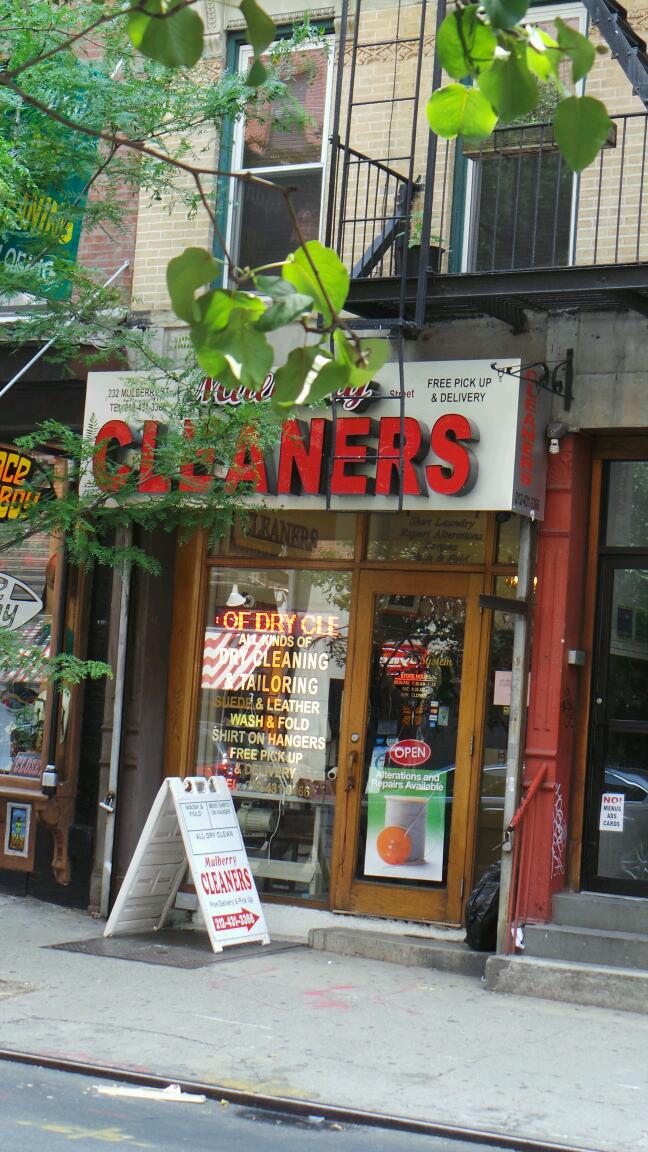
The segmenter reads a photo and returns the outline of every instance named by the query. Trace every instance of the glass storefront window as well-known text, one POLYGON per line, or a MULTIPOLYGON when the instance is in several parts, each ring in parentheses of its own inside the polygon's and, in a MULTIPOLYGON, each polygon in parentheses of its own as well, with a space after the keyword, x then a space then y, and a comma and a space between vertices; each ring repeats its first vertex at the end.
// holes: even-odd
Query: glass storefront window
POLYGON ((379 513, 369 515, 367 558, 373 560, 410 562, 421 561, 462 565, 469 564, 479 564, 484 563, 487 513, 462 511, 458 512, 403 512, 396 514, 379 513))
POLYGON ((641 568, 620 568, 613 572, 611 621, 609 647, 609 673, 607 707, 608 716, 616 720, 643 722, 646 718, 646 699, 648 659, 648 570, 641 568))
MULTIPOLYGON (((38 673, 17 669, 0 681, 0 773, 35 779, 40 779, 47 682, 39 678, 38 673)), ((49 654, 54 588, 55 558, 52 538, 46 534, 37 534, 6 551, 1 562, 2 573, 21 582, 12 588, 4 614, 15 612, 21 604, 34 604, 34 596, 42 600, 42 608, 19 629, 25 648, 40 649, 45 657, 49 654)), ((9 591, 3 587, 3 597, 9 591)))
POLYGON ((615 461, 608 464, 608 473, 609 481, 605 543, 609 546, 648 548, 648 461, 615 461))
POLYGON ((208 607, 204 641, 198 728, 197 774, 224 776, 234 796, 243 836, 260 892, 323 900, 328 892, 340 719, 346 658, 351 577, 345 572, 254 569, 235 572, 214 568, 209 571, 208 607))
MULTIPOLYGON (((482 768, 480 782, 476 860, 474 877, 476 882, 490 865, 498 860, 503 836, 503 819, 509 722, 514 630, 514 615, 495 610, 493 617, 487 676, 487 689, 482 768)), ((496 595, 515 598, 516 588, 510 578, 502 577, 495 581, 496 595)))
POLYGON ((599 877, 648 883, 648 734, 609 731, 603 761, 603 792, 606 801, 599 804, 598 873, 599 877))
POLYGON ((519 559, 519 552, 521 517, 511 513, 506 519, 496 520, 497 532, 496 555, 496 564, 517 564, 519 559))
POLYGON ((416 885, 445 882, 453 799, 466 607, 466 601, 461 597, 380 595, 375 598, 362 802, 356 874, 359 879, 375 877, 386 883, 416 885))
POLYGON ((356 519, 355 514, 311 511, 300 512, 292 510, 279 512, 261 511, 252 512, 234 523, 230 534, 219 542, 217 554, 223 556, 255 557, 307 560, 321 559, 334 560, 348 560, 354 557, 356 519))

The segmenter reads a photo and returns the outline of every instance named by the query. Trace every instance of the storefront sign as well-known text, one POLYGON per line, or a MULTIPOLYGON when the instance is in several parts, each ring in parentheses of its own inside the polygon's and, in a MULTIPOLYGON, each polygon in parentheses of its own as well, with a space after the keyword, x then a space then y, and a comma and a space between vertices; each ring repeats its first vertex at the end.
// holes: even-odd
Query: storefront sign
POLYGON ((30 504, 36 504, 44 495, 53 495, 50 485, 36 489, 34 485, 40 467, 39 462, 13 445, 0 444, 0 521, 19 519, 30 504))
MULTIPOLYGON (((71 284, 61 269, 76 262, 89 186, 89 179, 95 166, 96 141, 88 140, 79 148, 78 132, 60 123, 54 126, 59 142, 74 158, 75 171, 66 171, 59 161, 51 182, 45 187, 28 189, 18 202, 13 202, 14 228, 0 235, 0 261, 7 270, 27 270, 38 277, 51 299, 62 299, 70 295, 71 284)), ((96 129, 103 127, 99 114, 88 99, 88 85, 93 83, 92 72, 87 65, 76 61, 76 83, 66 84, 64 92, 47 92, 48 108, 68 121, 90 125, 96 129)), ((49 114, 34 107, 23 107, 20 113, 23 131, 27 126, 35 141, 51 136, 52 124, 49 114)), ((8 110, 5 116, 6 139, 12 139, 14 110, 8 110)))
MULTIPOLYGON (((405 739, 391 746, 389 750, 389 758, 393 764, 403 767, 419 767, 430 758, 431 750, 428 745, 419 740, 405 739)), ((438 713, 438 704, 435 705, 438 713)))
MULTIPOLYGON (((520 380, 493 370, 489 361, 412 362, 405 365, 404 415, 402 420, 398 364, 386 364, 370 387, 341 398, 335 422, 318 410, 302 408, 284 423, 275 453, 262 452, 251 429, 243 433, 222 483, 233 493, 243 486, 261 496, 269 508, 325 508, 327 492, 333 510, 396 509, 400 487, 406 510, 451 509, 512 510, 539 518, 543 516, 546 461, 545 427, 549 416, 549 397, 537 389, 532 378, 520 380)), ((89 373, 83 433, 97 444, 92 483, 104 491, 116 491, 132 478, 142 495, 169 491, 172 479, 155 475, 155 459, 165 432, 155 412, 154 390, 124 374, 89 373), (146 465, 139 472, 135 463, 135 448, 146 465), (117 469, 108 467, 108 459, 117 460, 117 469)), ((225 390, 218 384, 203 390, 205 402, 223 410, 247 400, 267 403, 275 383, 271 373, 261 391, 252 396, 225 390)), ((178 490, 197 495, 212 489, 216 480, 187 464, 175 482, 178 490)), ((184 433, 191 439, 194 426, 186 420, 184 433)))
POLYGON ((420 766, 431 754, 431 749, 420 740, 403 740, 390 746, 380 740, 375 747, 368 780, 367 831, 364 865, 364 876, 410 879, 420 881, 438 881, 442 880, 446 818, 446 772, 426 769, 420 766))
POLYGON ((231 790, 259 793, 280 791, 284 794, 298 794, 301 787, 325 789, 328 696, 333 660, 332 647, 341 635, 341 618, 335 613, 279 612, 218 608, 205 633, 201 687, 215 692, 210 704, 219 720, 210 730, 214 746, 219 752, 212 762, 201 765, 205 776, 224 775, 231 790))
MULTIPOLYGON (((81 211, 85 205, 87 181, 73 176, 59 189, 50 186, 45 192, 26 193, 17 210, 17 226, 15 231, 0 236, 0 261, 8 270, 28 270, 36 274, 45 287, 53 283, 57 275, 56 262, 74 263, 77 255, 82 225, 81 211)), ((49 291, 49 296, 60 300, 69 294, 71 283, 66 278, 49 291)))
POLYGON ((27 584, 7 573, 0 573, 0 629, 11 631, 17 630, 38 614, 43 609, 43 601, 27 584))
POLYGON ((40 753, 32 752, 18 752, 13 760, 10 769, 11 775, 18 776, 23 778, 40 779, 42 774, 42 761, 40 753))
POLYGON ((613 831, 623 832, 624 826, 624 811, 625 795, 622 793, 607 792, 602 794, 599 827, 599 831, 613 831))
POLYGON ((217 953, 227 946, 254 941, 269 942, 269 937, 234 806, 225 781, 219 778, 207 780, 194 778, 169 778, 164 781, 157 795, 104 932, 106 936, 127 932, 142 932, 162 927, 188 863, 212 947, 217 953))

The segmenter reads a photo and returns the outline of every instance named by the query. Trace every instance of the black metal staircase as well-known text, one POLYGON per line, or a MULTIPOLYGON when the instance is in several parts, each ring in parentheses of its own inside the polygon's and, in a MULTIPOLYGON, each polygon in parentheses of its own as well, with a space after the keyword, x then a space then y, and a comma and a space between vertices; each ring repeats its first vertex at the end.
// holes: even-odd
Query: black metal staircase
POLYGON ((648 58, 645 41, 637 35, 627 17, 627 11, 614 0, 583 0, 584 6, 588 12, 593 23, 598 29, 612 52, 613 58, 617 60, 633 87, 634 92, 648 110, 648 58))

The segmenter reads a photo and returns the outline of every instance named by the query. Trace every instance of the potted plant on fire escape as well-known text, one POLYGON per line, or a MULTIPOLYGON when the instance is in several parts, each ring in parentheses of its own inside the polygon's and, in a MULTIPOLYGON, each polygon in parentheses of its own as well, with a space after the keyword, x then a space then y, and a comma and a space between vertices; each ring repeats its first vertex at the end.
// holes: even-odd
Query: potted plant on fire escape
POLYGON ((423 214, 419 209, 411 213, 409 220, 404 221, 404 226, 396 235, 394 246, 394 266, 396 275, 401 275, 405 264, 405 253, 407 253, 406 266, 406 274, 408 278, 418 278, 421 266, 422 253, 423 253, 428 272, 436 273, 440 271, 442 254, 445 250, 443 246, 443 238, 437 234, 430 234, 428 246, 423 246, 422 230, 423 214))

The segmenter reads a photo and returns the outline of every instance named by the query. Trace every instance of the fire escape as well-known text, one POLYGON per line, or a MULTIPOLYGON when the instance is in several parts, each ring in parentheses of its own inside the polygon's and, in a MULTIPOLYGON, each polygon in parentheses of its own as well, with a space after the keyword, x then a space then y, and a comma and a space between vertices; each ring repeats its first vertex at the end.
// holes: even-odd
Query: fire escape
POLYGON ((436 320, 481 315, 495 316, 520 331, 526 327, 526 310, 631 309, 648 316, 648 229, 643 226, 644 205, 648 197, 648 61, 645 44, 633 31, 622 8, 612 0, 584 0, 584 6, 629 81, 637 109, 618 115, 609 107, 614 129, 595 163, 578 177, 567 170, 554 143, 550 121, 498 127, 490 138, 473 147, 440 140, 428 130, 424 112, 425 99, 442 78, 434 50, 436 30, 446 13, 444 0, 435 9, 424 0, 390 14, 363 9, 363 0, 343 0, 333 120, 327 239, 351 270, 352 284, 348 304, 362 328, 388 329, 405 336, 436 320), (371 21, 384 16, 384 38, 376 37, 371 21))

